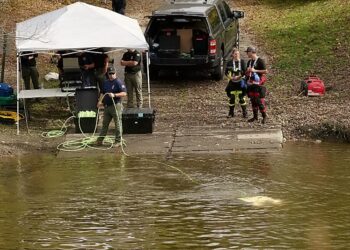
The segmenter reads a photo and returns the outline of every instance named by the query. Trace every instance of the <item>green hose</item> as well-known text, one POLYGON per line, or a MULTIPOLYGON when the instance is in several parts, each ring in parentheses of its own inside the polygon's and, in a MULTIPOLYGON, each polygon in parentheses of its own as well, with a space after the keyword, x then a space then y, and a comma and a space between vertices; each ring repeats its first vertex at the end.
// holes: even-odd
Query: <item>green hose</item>
MULTIPOLYGON (((66 141, 62 143, 60 143, 57 147, 58 150, 67 151, 77 151, 82 150, 86 148, 91 148, 99 150, 107 150, 113 148, 115 141, 113 136, 107 136, 104 138, 103 145, 106 145, 106 147, 98 147, 94 146, 98 137, 99 136, 95 136, 96 131, 98 123, 98 119, 96 119, 95 127, 92 136, 89 136, 84 133, 81 127, 80 116, 77 117, 74 115, 67 119, 63 124, 59 130, 53 130, 46 132, 44 132, 40 135, 45 138, 56 138, 64 135, 67 131, 67 125, 68 121, 74 118, 78 118, 78 123, 79 129, 84 138, 66 141)), ((113 103, 118 119, 118 124, 121 136, 121 141, 120 146, 123 153, 127 155, 124 149, 126 145, 126 141, 122 138, 122 126, 119 115, 117 111, 114 99, 112 98, 113 103)), ((100 112, 100 108, 98 108, 97 117, 98 117, 100 112)), ((107 93, 101 97, 102 100, 107 93)))
POLYGON ((74 118, 74 116, 70 116, 70 117, 66 119, 66 120, 61 127, 61 129, 59 130, 52 130, 47 132, 43 132, 41 135, 42 137, 47 138, 54 138, 62 136, 66 133, 67 129, 66 123, 67 125, 68 121, 74 118))
MULTIPOLYGON (((96 142, 99 136, 95 136, 96 131, 98 122, 98 119, 96 119, 95 127, 92 136, 87 136, 82 130, 80 123, 80 117, 78 117, 78 121, 79 129, 84 138, 66 141, 58 145, 57 149, 61 151, 71 152, 83 150, 86 148, 89 148, 99 150, 107 150, 112 149, 115 143, 115 139, 114 136, 105 136, 102 144, 107 146, 105 147, 96 147, 96 142)), ((67 127, 66 125, 70 119, 77 117, 75 116, 71 116, 64 122, 60 130, 54 130, 47 132, 43 132, 42 136, 46 138, 53 138, 63 136, 67 131, 67 127)), ((122 127, 121 120, 117 111, 115 103, 112 97, 113 105, 114 105, 118 120, 118 124, 120 133, 121 141, 120 145, 122 153, 127 156, 141 159, 143 158, 128 155, 125 151, 126 142, 123 138, 122 131, 122 127)), ((187 174, 180 169, 172 165, 157 161, 147 159, 143 159, 147 161, 157 163, 171 168, 175 170, 192 182, 198 184, 198 182, 192 178, 187 174)), ((97 117, 98 117, 100 112, 100 108, 98 108, 97 117)), ((102 96, 102 100, 103 98, 107 93, 102 96)))

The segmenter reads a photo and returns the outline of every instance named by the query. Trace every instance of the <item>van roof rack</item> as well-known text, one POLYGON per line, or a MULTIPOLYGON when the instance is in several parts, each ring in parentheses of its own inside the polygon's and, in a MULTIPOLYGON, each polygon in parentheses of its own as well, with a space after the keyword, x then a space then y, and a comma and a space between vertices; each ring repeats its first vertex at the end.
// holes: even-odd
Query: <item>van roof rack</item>
POLYGON ((207 4, 207 0, 176 0, 178 1, 174 0, 171 0, 171 4, 173 4, 177 2, 178 3, 197 3, 201 2, 203 4, 207 4))

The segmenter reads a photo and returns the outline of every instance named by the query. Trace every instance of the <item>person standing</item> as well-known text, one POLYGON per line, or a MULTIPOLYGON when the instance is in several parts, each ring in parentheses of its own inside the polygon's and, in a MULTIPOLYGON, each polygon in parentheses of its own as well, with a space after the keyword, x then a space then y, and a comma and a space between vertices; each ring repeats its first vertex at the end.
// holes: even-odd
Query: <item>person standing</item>
POLYGON ((141 53, 134 49, 128 49, 128 51, 124 53, 121 61, 121 65, 126 67, 125 68, 125 82, 128 93, 126 94, 128 95, 127 106, 129 108, 134 108, 133 96, 133 92, 135 89, 136 95, 137 108, 142 108, 143 103, 142 90, 142 83, 141 60, 141 53))
POLYGON ((265 81, 266 83, 266 78, 267 70, 265 61, 257 55, 256 49, 253 47, 249 46, 246 50, 245 52, 246 52, 249 59, 247 63, 247 67, 246 74, 249 81, 249 77, 253 74, 251 73, 257 73, 260 79, 260 85, 264 85, 265 81))
POLYGON ((78 55, 78 62, 81 69, 83 87, 96 86, 95 73, 95 64, 93 58, 91 54, 87 52, 79 52, 78 55))
POLYGON ((101 51, 98 51, 102 53, 99 53, 94 55, 95 71, 95 76, 98 86, 100 93, 103 89, 103 85, 105 80, 106 80, 106 76, 109 63, 109 59, 107 54, 106 54, 101 51))
POLYGON ((122 97, 125 97, 127 95, 125 86, 120 79, 117 78, 115 69, 113 67, 109 67, 107 71, 108 75, 108 79, 104 81, 102 92, 100 93, 100 97, 97 106, 99 108, 104 107, 104 112, 102 124, 102 128, 96 142, 97 145, 102 145, 104 139, 107 134, 108 128, 111 121, 113 118, 115 125, 115 143, 121 143, 122 125, 122 97))
POLYGON ((29 52, 24 52, 26 53, 22 55, 20 59, 21 63, 22 78, 23 78, 25 89, 28 90, 30 89, 30 81, 32 81, 34 90, 35 89, 39 89, 39 74, 36 65, 36 59, 39 55, 37 53, 29 52))
POLYGON ((247 55, 250 59, 247 63, 247 67, 246 74, 248 85, 248 96, 251 100, 253 112, 253 118, 249 119, 248 122, 258 121, 258 113, 260 109, 263 118, 262 123, 265 124, 267 119, 265 100, 266 88, 267 87, 263 86, 266 81, 266 77, 267 71, 265 61, 261 58, 257 56, 256 49, 250 46, 246 50, 247 55))
POLYGON ((240 53, 238 49, 234 48, 231 55, 232 56, 232 60, 228 62, 226 67, 225 74, 229 81, 225 89, 227 95, 229 99, 229 111, 228 118, 234 116, 234 111, 235 105, 237 101, 240 103, 242 110, 243 117, 245 118, 247 117, 246 86, 244 79, 246 69, 246 65, 244 60, 240 58, 240 53))
POLYGON ((112 7, 113 11, 114 11, 120 14, 125 15, 126 1, 127 0, 112 0, 112 7))

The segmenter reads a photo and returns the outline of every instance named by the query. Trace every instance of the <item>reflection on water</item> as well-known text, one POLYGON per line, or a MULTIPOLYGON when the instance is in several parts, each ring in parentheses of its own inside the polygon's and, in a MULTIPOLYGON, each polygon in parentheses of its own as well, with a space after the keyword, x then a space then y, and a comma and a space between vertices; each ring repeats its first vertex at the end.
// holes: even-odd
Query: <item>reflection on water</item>
POLYGON ((350 149, 349 145, 323 144, 290 144, 280 152, 265 154, 201 155, 176 157, 168 161, 155 157, 144 158, 117 156, 96 157, 59 160, 49 156, 27 157, 5 160, 0 164, 0 249, 228 249, 232 248, 307 249, 350 249, 350 217, 349 210, 350 200, 349 183, 350 149), (253 200, 273 199, 257 207, 253 200), (171 164, 174 168, 157 162, 171 164))

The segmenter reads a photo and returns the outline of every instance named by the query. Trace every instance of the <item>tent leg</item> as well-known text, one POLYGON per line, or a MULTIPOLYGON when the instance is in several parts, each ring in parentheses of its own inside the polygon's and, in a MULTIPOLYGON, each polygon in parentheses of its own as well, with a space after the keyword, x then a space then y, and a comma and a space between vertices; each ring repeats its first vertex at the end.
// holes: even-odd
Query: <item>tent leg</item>
POLYGON ((147 74, 147 78, 148 96, 149 108, 151 108, 151 98, 150 83, 149 68, 149 61, 150 63, 149 56, 149 51, 147 51, 146 54, 146 60, 147 74))
POLYGON ((17 127, 17 135, 19 135, 19 107, 19 54, 17 54, 16 62, 17 76, 17 91, 16 89, 17 93, 17 121, 16 119, 17 127))
POLYGON ((23 106, 24 110, 25 121, 26 123, 27 133, 29 133, 28 117, 28 113, 26 105, 25 99, 23 99, 23 104, 24 108, 23 106))

